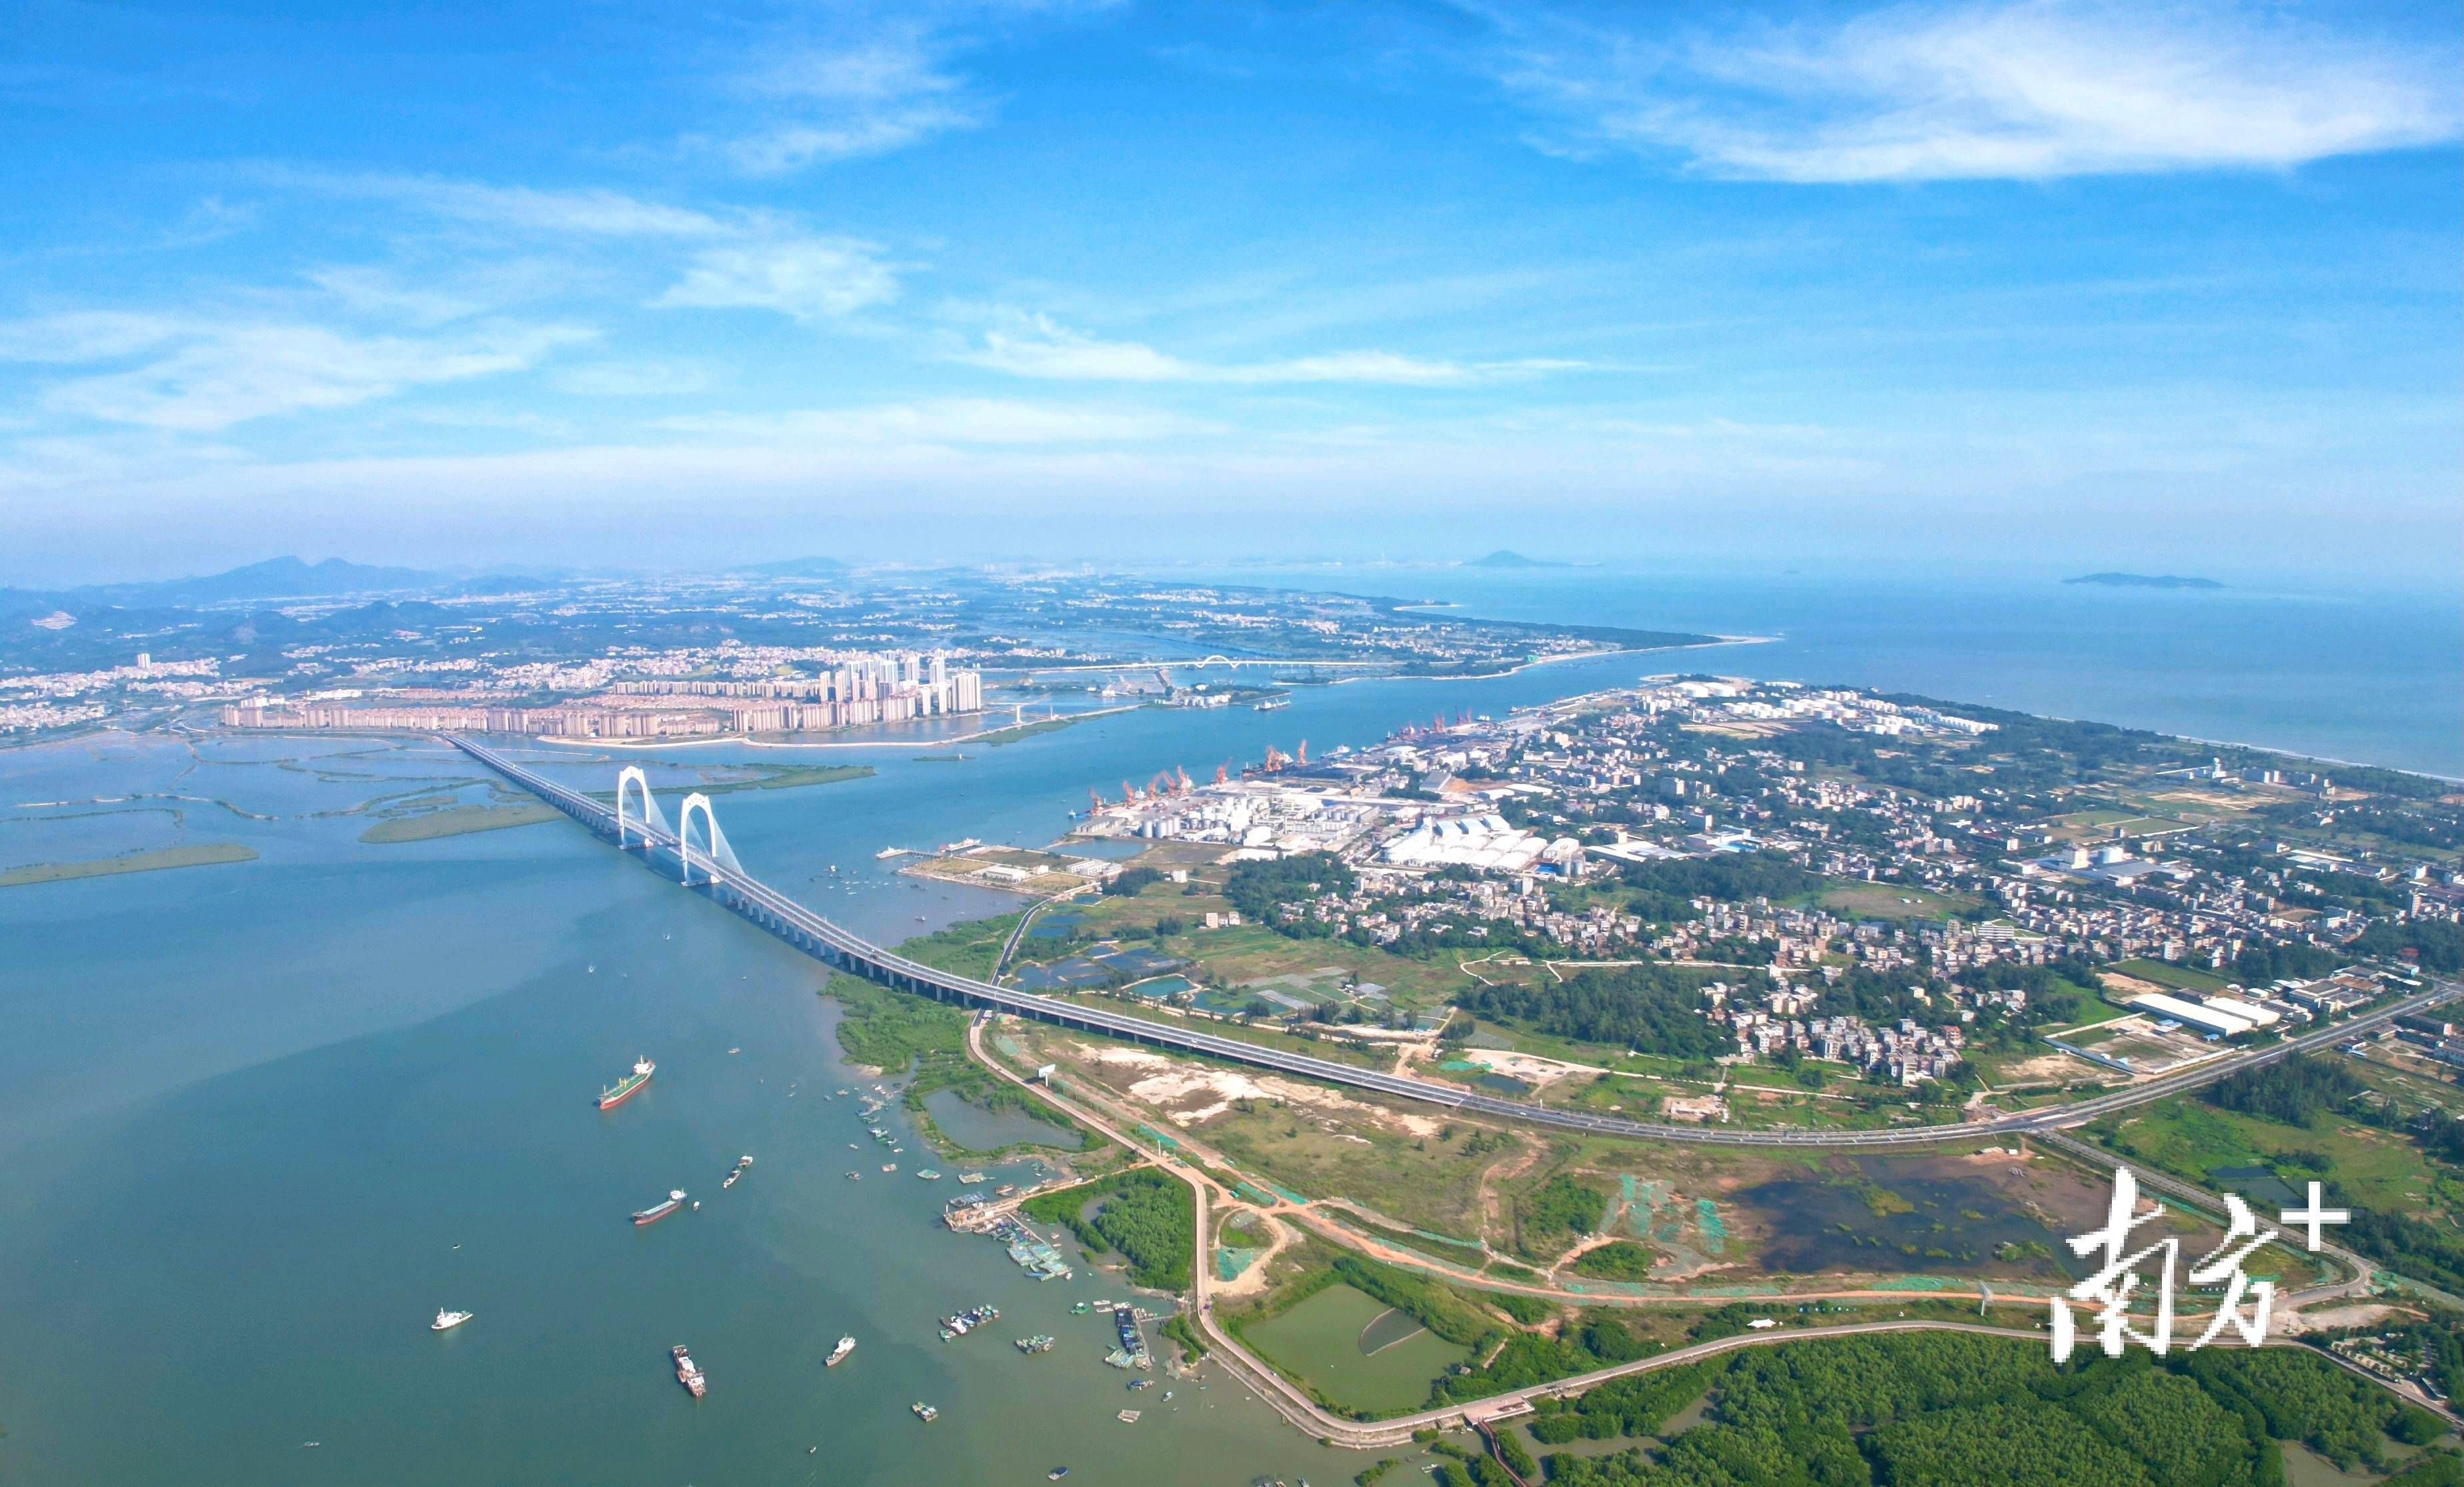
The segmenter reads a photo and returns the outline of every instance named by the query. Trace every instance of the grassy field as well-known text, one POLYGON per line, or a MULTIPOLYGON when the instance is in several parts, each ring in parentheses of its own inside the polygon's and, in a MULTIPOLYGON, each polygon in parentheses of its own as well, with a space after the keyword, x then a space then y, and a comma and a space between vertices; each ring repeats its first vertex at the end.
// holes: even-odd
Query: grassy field
POLYGON ((1080 719, 1075 716, 1063 716, 1002 728, 979 735, 967 741, 994 747, 1001 747, 1041 734, 1059 731, 1072 726, 1080 719))
POLYGON ((1000 951, 1023 911, 959 923, 932 934, 910 939, 896 948, 899 954, 933 968, 988 980, 1000 951))
POLYGON ((31 864, 0 871, 0 887, 35 885, 96 877, 254 861, 258 855, 253 849, 238 842, 187 844, 78 862, 31 864))
POLYGON ((1843 916, 1879 919, 1947 919, 1976 908, 1980 901, 1969 897, 1943 895, 1906 885, 1850 883, 1825 889, 1816 899, 1820 906, 1843 916))
POLYGON ((2085 993, 2080 998, 2078 1018, 2068 1026, 2078 1029, 2092 1028, 2136 1015, 2133 1009, 2107 1001, 2093 989, 2082 989, 2085 993))
POLYGON ((2395 1212, 2423 1212, 2431 1206, 2443 1180, 2437 1168, 2403 1136, 2354 1123, 2332 1113, 2321 1115, 2315 1126, 2306 1128, 2218 1109, 2189 1097, 2158 1103, 2119 1120, 2099 1122, 2088 1130, 2115 1151, 2194 1180, 2205 1181, 2215 1169, 2258 1164, 2297 1168, 2317 1156, 2358 1206, 2395 1212))
MULTIPOLYGON (((1452 954, 1429 960, 1411 959, 1340 940, 1292 938, 1257 924, 1203 929, 1203 915, 1232 908, 1221 895, 1221 869, 1174 859, 1177 855, 1159 850, 1141 857, 1139 865, 1191 867, 1190 883, 1157 882, 1134 895, 1109 895, 1084 903, 1077 913, 1082 936, 1098 940, 1129 929, 1149 930, 1163 919, 1178 919, 1187 928, 1155 942, 1161 951, 1195 962, 1193 979, 1211 986, 1231 987, 1244 981, 1333 968, 1386 989, 1396 1005, 1415 1010, 1436 1007, 1471 983, 1452 954)), ((1045 957, 1053 947, 1029 944, 1024 952, 1045 957)), ((1539 973, 1529 972, 1490 973, 1493 980, 1539 973)))
POLYGON ((703 786, 700 793, 711 795, 745 790, 783 789, 832 783, 871 776, 876 771, 869 765, 798 765, 768 768, 762 777, 703 786))
POLYGON ((2229 984, 2227 978, 2197 969, 2162 961, 2135 958, 2115 963, 2107 970, 2170 989, 2185 990, 2200 993, 2220 992, 2229 984))
MULTIPOLYGON (((693 785, 693 789, 708 797, 747 791, 795 788, 831 783, 871 776, 876 771, 869 765, 789 765, 785 766, 756 766, 759 773, 750 777, 693 785)), ((611 791, 587 792, 596 799, 612 802, 615 797, 611 791)))
POLYGON ((1381 985, 1398 1005, 1417 1009, 1436 1006, 1471 983, 1452 958, 1425 961, 1404 958, 1377 950, 1331 939, 1294 939, 1262 927, 1244 925, 1172 937, 1166 947, 1173 953, 1195 957, 1209 983, 1230 986, 1244 981, 1337 966, 1358 980, 1381 985))
POLYGON ((461 805, 443 810, 385 819, 373 823, 357 839, 364 843, 386 844, 431 840, 527 825, 559 819, 561 813, 544 803, 533 800, 521 800, 506 805, 461 805))
POLYGON ((1467 1349, 1438 1338, 1375 1298, 1339 1282, 1316 1293, 1282 1314, 1244 1328, 1244 1340, 1263 1356, 1333 1403, 1381 1414, 1408 1411, 1427 1402, 1432 1380, 1451 1365, 1467 1359, 1467 1349))

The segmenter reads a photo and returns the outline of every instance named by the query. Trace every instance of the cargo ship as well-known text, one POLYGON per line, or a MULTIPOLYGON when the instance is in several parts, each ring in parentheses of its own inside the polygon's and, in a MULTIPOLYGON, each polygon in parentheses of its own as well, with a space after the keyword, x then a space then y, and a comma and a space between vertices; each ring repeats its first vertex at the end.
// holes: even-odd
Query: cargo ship
POLYGON ((685 1345, 676 1345, 671 1349, 677 1379, 696 1400, 705 1396, 707 1389, 707 1381, 702 1371, 691 1357, 685 1345))
POLYGON ((649 1081, 655 1070, 655 1063, 647 1058, 640 1058, 635 1061, 629 1074, 615 1084, 604 1090, 598 1098, 598 1108, 604 1111, 616 1107, 636 1093, 649 1081))
POLYGON ((849 1335, 841 1338, 825 1360, 825 1367, 835 1367, 848 1356, 856 1346, 856 1340, 849 1335))
POLYGON ((631 1216, 632 1222, 636 1227, 649 1225, 676 1212, 684 1204, 687 1194, 683 1190, 671 1190, 666 1200, 649 1208, 635 1212, 631 1216))
POLYGON ((735 1167, 722 1181, 723 1190, 731 1188, 742 1177, 746 1170, 753 1164, 754 1159, 747 1154, 739 1157, 735 1167))

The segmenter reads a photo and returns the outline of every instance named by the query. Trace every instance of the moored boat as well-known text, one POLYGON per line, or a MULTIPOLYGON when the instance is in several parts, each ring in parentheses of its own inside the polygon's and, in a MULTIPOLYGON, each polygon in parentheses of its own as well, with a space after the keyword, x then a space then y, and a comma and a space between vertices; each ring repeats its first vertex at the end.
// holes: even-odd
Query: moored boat
POLYGON ((920 1420, 929 1423, 936 1419, 939 1412, 935 1407, 922 1402, 917 1402, 910 1406, 911 1410, 920 1420))
POLYGON ((697 1399, 703 1397, 707 1390, 707 1380, 701 1369, 691 1357, 685 1345, 676 1345, 671 1348, 677 1380, 697 1399))
POLYGON ((671 1190, 666 1200, 647 1209, 635 1212, 631 1216, 634 1226, 645 1226, 670 1215, 683 1206, 688 1194, 682 1190, 671 1190))
POLYGON ((856 1340, 850 1336, 843 1336, 825 1360, 825 1367, 835 1367, 848 1356, 856 1346, 856 1340))
POLYGON ((629 1074, 613 1085, 604 1089, 598 1099, 598 1108, 605 1111, 615 1107, 630 1098, 649 1082, 655 1071, 655 1063, 645 1056, 635 1061, 629 1074))
POLYGON ((440 1309, 431 1324, 431 1331, 440 1332, 448 1331, 473 1319, 473 1312, 440 1309))

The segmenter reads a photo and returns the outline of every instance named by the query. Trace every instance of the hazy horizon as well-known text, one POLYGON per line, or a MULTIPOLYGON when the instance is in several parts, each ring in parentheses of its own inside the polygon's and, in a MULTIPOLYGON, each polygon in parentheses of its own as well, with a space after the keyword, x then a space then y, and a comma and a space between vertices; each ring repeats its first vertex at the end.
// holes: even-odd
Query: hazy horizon
POLYGON ((2464 548, 2457 41, 2449 18, 2400 6, 2115 5, 2069 0, 1666 11, 1405 4, 1179 11, 1101 2, 759 6, 693 14, 626 3, 567 14, 454 4, 378 16, 308 1, 247 17, 182 4, 23 7, 0 108, 15 176, 0 312, 0 583, 48 585, 210 571, 294 551, 376 563, 701 566, 813 552, 914 562, 1463 558, 1503 545, 1560 558, 1856 568, 2032 565, 2443 584, 2464 548))

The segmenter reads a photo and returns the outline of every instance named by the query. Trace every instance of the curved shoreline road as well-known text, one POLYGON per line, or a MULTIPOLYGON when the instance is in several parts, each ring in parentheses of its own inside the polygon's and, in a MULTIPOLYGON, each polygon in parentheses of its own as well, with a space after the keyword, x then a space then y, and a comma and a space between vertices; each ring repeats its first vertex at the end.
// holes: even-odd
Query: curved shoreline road
POLYGON ((2454 996, 2463 989, 2450 982, 2355 1017, 2256 1051, 2076 1103, 1983 1121, 1864 1131, 1767 1130, 1664 1125, 1507 1100, 1043 996, 922 965, 866 941, 812 910, 681 841, 676 832, 627 821, 621 829, 613 808, 512 762, 495 751, 458 735, 442 736, 448 742, 604 837, 635 836, 677 860, 683 876, 701 871, 715 899, 830 967, 898 989, 965 1005, 988 1008, 1089 1033, 1236 1062, 1447 1108, 1577 1131, 1708 1146, 1862 1148, 1914 1146, 2035 1132, 2079 1124, 2100 1115, 2190 1090, 2233 1073, 2348 1039, 2454 996))
MULTIPOLYGON (((1844 1335, 1922 1331, 1953 1331, 2048 1343, 2047 1332, 1946 1319, 1889 1319, 1829 1326, 1780 1328, 1738 1334, 1459 1404, 1365 1423, 1333 1413, 1216 1322, 1210 1296, 1212 1215, 1218 1181, 1199 1164, 1160 1149, 1151 1152, 1120 1128, 1109 1112, 1032 1082, 983 1049, 984 1017, 968 1023, 965 1049, 980 1066, 1056 1107, 1192 1189, 1194 1227, 1190 1295, 1186 1314, 1203 1334, 1209 1355, 1296 1429, 1333 1446, 1362 1450, 1403 1445, 1419 1430, 1477 1427, 1524 1413, 1539 1397, 1573 1397, 1607 1382, 1742 1349, 1844 1335)), ((2453 1408, 2377 1375, 2340 1354, 2321 1353, 2344 1370, 2464 1426, 2453 1408)), ((2366 1292, 2371 1270, 2357 1255, 2327 1245, 2337 1257, 2357 1267, 2353 1279, 2297 1293, 2293 1306, 2366 1292)), ((2154 1184, 2212 1212, 2223 1207, 2210 1193, 2158 1175, 2154 1184)), ((2056 1135, 2049 1139, 2089 1159, 2105 1160, 2105 1154, 2056 1135)), ((2291 1335, 2270 1334, 2262 1345, 2301 1345, 2291 1335)), ((1777 1311, 1803 1296, 1762 1297, 1777 1311)))

